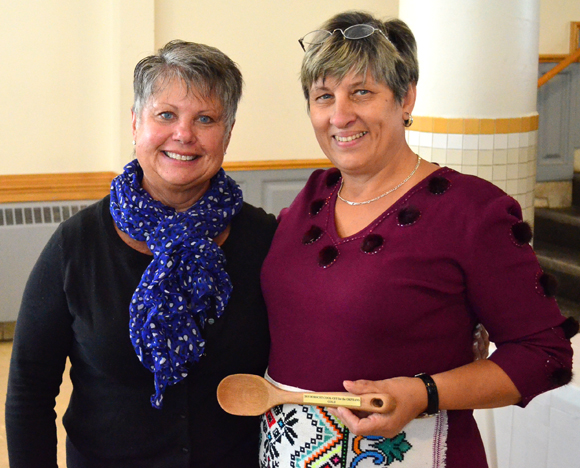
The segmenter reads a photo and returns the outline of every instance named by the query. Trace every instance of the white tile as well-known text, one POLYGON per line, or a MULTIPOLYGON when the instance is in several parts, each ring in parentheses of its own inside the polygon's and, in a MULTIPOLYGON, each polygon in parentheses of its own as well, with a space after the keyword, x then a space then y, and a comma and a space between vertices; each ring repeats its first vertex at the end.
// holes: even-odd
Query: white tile
POLYGON ((419 146, 419 132, 415 131, 410 131, 408 132, 409 136, 408 141, 410 146, 414 145, 415 146, 419 146))
POLYGON ((419 152, 419 146, 417 145, 409 145, 411 150, 416 154, 419 152))
POLYGON ((537 145, 532 145, 527 148, 528 152, 528 161, 531 162, 535 162, 537 159, 537 145))
POLYGON ((449 164, 446 166, 459 172, 463 171, 462 170, 462 168, 461 164, 449 164))
POLYGON ((518 192, 519 194, 523 194, 527 193, 527 183, 526 179, 519 179, 518 182, 518 192))
POLYGON ((450 149, 448 148, 446 153, 447 157, 447 161, 445 161, 449 164, 457 165, 461 165, 463 153, 460 149, 450 149))
POLYGON ((478 165, 486 165, 490 166, 493 165, 493 150, 484 150, 480 149, 478 153, 478 165))
POLYGON ((529 145, 529 132, 522 132, 524 133, 520 133, 520 142, 519 140, 520 147, 528 147, 529 145))
POLYGON ((508 164, 515 164, 519 162, 519 148, 509 148, 507 151, 507 160, 508 164))
POLYGON ((535 130, 531 132, 529 132, 529 145, 537 145, 538 141, 538 132, 539 131, 535 130))
POLYGON ((477 150, 479 145, 479 135, 464 135, 463 144, 463 149, 472 150, 477 150))
POLYGON ((438 155, 435 159, 432 155, 433 159, 431 162, 439 164, 441 166, 446 166, 448 161, 447 160, 447 155, 445 154, 440 154, 442 155, 438 155))
POLYGON ((484 134, 486 135, 479 135, 479 149, 482 150, 490 150, 494 149, 494 135, 490 135, 484 134))
POLYGON ((512 134, 508 134, 508 148, 519 148, 520 146, 520 134, 518 133, 510 133, 512 134))
POLYGON ((493 167, 491 166, 478 166, 478 171, 477 175, 482 178, 488 181, 492 181, 493 175, 493 167))
POLYGON ((506 175, 508 180, 517 180, 518 176, 518 164, 508 164, 507 167, 507 173, 506 175))
POLYGON ((506 191, 509 194, 513 196, 517 193, 517 180, 507 180, 506 191))
POLYGON ((506 164, 507 162, 507 149, 495 149, 493 155, 493 164, 506 164))
POLYGON ((493 183, 498 187, 505 192, 506 190, 506 186, 507 184, 505 180, 493 180, 493 183))
POLYGON ((422 147, 432 147, 433 143, 433 134, 429 132, 421 132, 419 135, 419 146, 422 147))
POLYGON ((418 154, 423 158, 428 161, 432 161, 432 149, 429 145, 429 147, 420 146, 418 150, 418 154))
POLYGON ((522 148, 524 147, 520 147, 518 150, 519 152, 518 163, 522 164, 526 164, 528 162, 529 158, 529 154, 528 147, 522 148))
MULTIPOLYGON (((524 211, 526 211, 527 212, 530 208, 530 206, 533 210, 534 197, 534 193, 532 192, 527 192, 525 196, 525 204, 524 211)), ((524 219, 531 219, 528 215, 524 214, 524 219)), ((532 217, 533 220, 533 211, 531 215, 532 217)))
POLYGON ((495 134, 494 137, 494 149, 507 149, 508 147, 508 135, 506 134, 495 134))
POLYGON ((478 164, 478 151, 476 150, 470 150, 464 149, 463 153, 462 162, 463 165, 468 165, 477 166, 478 164))
POLYGON ((463 149, 463 135, 461 134, 448 134, 447 147, 449 149, 463 149))
POLYGON ((466 164, 462 165, 462 171, 464 174, 471 175, 478 175, 478 167, 474 165, 464 165, 466 164))
POLYGON ((518 167, 518 179, 526 179, 528 176, 528 168, 527 164, 519 164, 518 167))
POLYGON ((446 150, 444 149, 437 148, 433 148, 431 152, 431 157, 430 162, 435 162, 441 165, 444 165, 446 161, 446 150))
POLYGON ((495 182, 500 180, 505 181, 507 177, 507 166, 505 165, 497 165, 493 166, 493 175, 492 180, 495 182))
POLYGON ((446 149, 447 147, 447 134, 442 134, 436 133, 434 134, 433 135, 433 140, 432 144, 433 148, 446 149))

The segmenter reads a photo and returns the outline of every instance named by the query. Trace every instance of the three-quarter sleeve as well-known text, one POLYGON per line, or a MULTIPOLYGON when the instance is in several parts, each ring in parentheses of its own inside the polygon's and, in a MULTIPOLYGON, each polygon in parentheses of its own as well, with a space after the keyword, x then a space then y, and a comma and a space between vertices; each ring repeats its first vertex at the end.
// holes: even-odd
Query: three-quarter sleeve
POLYGON ((504 370, 516 386, 522 396, 521 406, 525 406, 534 396, 569 382, 571 378, 572 352, 569 338, 562 327, 565 319, 561 314, 554 298, 551 278, 543 272, 530 245, 531 229, 521 220, 521 208, 513 198, 505 195, 488 200, 481 208, 475 222, 466 226, 466 236, 465 268, 468 300, 472 310, 488 330, 492 341, 497 344, 497 350, 489 358, 504 370))

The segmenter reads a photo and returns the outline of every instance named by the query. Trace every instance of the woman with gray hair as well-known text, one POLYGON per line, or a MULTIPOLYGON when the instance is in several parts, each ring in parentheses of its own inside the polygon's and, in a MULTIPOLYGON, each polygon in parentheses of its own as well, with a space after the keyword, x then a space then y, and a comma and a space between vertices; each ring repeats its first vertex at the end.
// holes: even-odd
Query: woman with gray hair
POLYGON ((397 406, 390 414, 361 414, 353 410, 291 405, 276 406, 262 418, 261 467, 420 467, 479 468, 487 466, 485 454, 471 409, 516 404, 524 406, 536 395, 570 381, 572 352, 569 340, 579 325, 560 314, 548 276, 543 273, 529 244, 531 230, 522 220, 519 204, 492 184, 425 161, 411 150, 405 139, 405 128, 410 126, 417 92, 418 68, 414 35, 401 20, 382 21, 363 12, 348 12, 337 15, 299 41, 305 50, 301 77, 310 117, 319 145, 336 168, 316 171, 291 206, 281 213, 273 243, 262 270, 262 288, 267 305, 272 343, 267 378, 285 390, 391 394, 397 406), (481 322, 499 347, 490 359, 473 361, 471 334, 477 322, 481 322))
POLYGON ((72 396, 63 422, 67 432, 67 467, 254 467, 258 458, 258 418, 238 419, 220 410, 214 392, 221 379, 231 373, 265 373, 269 342, 266 313, 259 283, 259 271, 277 225, 274 217, 243 202, 239 186, 220 168, 229 143, 242 90, 242 76, 234 62, 217 49, 200 44, 173 40, 155 54, 140 61, 135 68, 132 125, 136 157, 112 183, 110 195, 61 224, 41 255, 27 283, 15 333, 6 407, 7 436, 11 468, 57 467, 54 405, 68 357, 71 363, 72 396))

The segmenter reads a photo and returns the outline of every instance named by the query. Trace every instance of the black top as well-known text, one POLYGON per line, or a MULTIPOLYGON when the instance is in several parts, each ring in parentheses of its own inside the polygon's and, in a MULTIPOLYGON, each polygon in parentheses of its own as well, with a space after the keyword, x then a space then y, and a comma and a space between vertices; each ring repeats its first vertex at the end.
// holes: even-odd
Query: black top
POLYGON ((222 378, 233 373, 263 374, 267 366, 269 346, 267 317, 259 282, 260 269, 276 228, 275 217, 247 204, 233 220, 230 235, 222 247, 227 260, 227 267, 234 289, 224 315, 218 319, 211 317, 204 331, 207 355, 194 365, 185 381, 166 389, 163 410, 151 408, 150 397, 154 392, 153 375, 138 360, 129 339, 129 302, 151 257, 128 247, 117 234, 109 211, 109 196, 60 225, 42 253, 27 283, 15 332, 6 406, 6 421, 10 462, 13 468, 56 467, 55 397, 58 393, 66 358, 70 356, 73 391, 63 422, 78 457, 86 459, 73 465, 80 467, 253 467, 258 465, 258 418, 230 416, 221 409, 216 400, 216 387, 222 378))

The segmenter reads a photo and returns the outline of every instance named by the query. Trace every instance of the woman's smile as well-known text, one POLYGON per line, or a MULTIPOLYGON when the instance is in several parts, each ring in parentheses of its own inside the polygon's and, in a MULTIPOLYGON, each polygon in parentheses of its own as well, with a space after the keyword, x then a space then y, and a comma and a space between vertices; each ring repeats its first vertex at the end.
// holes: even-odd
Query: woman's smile
POLYGON ((199 155, 189 155, 172 152, 164 150, 165 151, 162 151, 166 156, 172 159, 183 161, 191 161, 200 157, 199 155))
POLYGON ((350 142, 356 140, 365 136, 368 132, 364 131, 363 132, 357 133, 353 135, 347 136, 334 135, 333 137, 337 142, 341 143, 345 143, 350 142))

